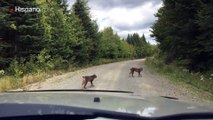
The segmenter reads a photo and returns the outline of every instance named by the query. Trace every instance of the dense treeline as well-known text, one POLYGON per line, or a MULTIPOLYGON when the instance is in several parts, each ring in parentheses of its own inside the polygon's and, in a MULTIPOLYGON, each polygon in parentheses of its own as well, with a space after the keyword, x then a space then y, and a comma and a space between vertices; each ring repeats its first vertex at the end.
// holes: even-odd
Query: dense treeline
POLYGON ((30 13, 18 12, 2 11, 0 15, 0 70, 2 69, 13 75, 21 76, 27 73, 33 73, 42 70, 46 71, 52 69, 56 69, 67 68, 71 64, 84 65, 101 58, 113 59, 120 58, 145 57, 148 53, 143 53, 147 47, 145 49, 146 44, 145 37, 141 38, 137 35, 138 38, 131 38, 131 41, 143 40, 140 42, 132 44, 129 40, 126 41, 121 39, 110 27, 106 28, 102 31, 98 32, 98 25, 91 19, 89 9, 85 0, 76 0, 71 9, 68 9, 68 5, 66 0, 54 0, 48 2, 43 0, 32 0, 28 1, 24 0, 16 0, 11 4, 1 3, 1 7, 8 8, 13 6, 28 7, 37 7, 41 9, 40 13, 34 12, 30 13), (134 55, 136 50, 136 55, 134 55))
POLYGON ((198 71, 207 71, 213 68, 213 10, 213 0, 195 0, 191 1, 187 0, 163 0, 163 7, 159 9, 156 15, 158 18, 157 22, 153 25, 152 29, 153 35, 159 43, 159 47, 161 51, 160 55, 165 57, 165 63, 169 64, 176 61, 181 65, 186 66, 189 70, 198 71))
POLYGON ((145 37, 143 33, 142 37, 140 37, 138 33, 133 33, 135 34, 128 34, 126 41, 131 45, 134 46, 134 57, 139 58, 140 58, 152 55, 155 50, 153 50, 153 47, 147 42, 145 37))
POLYGON ((101 38, 100 41, 100 47, 99 45, 100 49, 101 55, 100 57, 105 58, 128 58, 133 57, 133 46, 129 45, 126 41, 120 39, 120 38, 117 34, 113 33, 113 31, 111 27, 107 27, 109 28, 106 28, 102 31, 100 33, 101 38))

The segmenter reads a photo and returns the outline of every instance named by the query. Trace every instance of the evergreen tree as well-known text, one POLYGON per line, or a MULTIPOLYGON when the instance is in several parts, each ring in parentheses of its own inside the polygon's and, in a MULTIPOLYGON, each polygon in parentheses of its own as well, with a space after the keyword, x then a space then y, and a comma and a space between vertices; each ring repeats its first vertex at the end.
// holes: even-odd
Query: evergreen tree
POLYGON ((194 44, 194 48, 192 53, 192 61, 191 68, 199 71, 206 70, 213 68, 213 59, 210 58, 213 58, 213 20, 213 1, 209 0, 202 0, 201 9, 198 13, 198 17, 196 21, 199 27, 198 30, 200 31, 196 38, 197 39, 194 44), (196 66, 196 64, 198 65, 200 66, 196 66))
POLYGON ((140 37, 138 33, 133 33, 135 34, 128 34, 127 39, 126 41, 131 45, 133 45, 134 49, 134 57, 139 58, 145 57, 151 55, 151 47, 146 41, 146 39, 143 33, 142 37, 140 37))
POLYGON ((142 43, 146 43, 146 39, 144 33, 141 38, 142 43))
MULTIPOLYGON (((10 63, 12 59, 17 58, 17 59, 22 57, 28 59, 30 55, 38 54, 43 48, 44 40, 42 39, 43 33, 42 29, 40 29, 40 23, 39 16, 37 12, 29 13, 19 12, 18 14, 17 12, 3 11, 0 18, 0 23, 3 23, 0 28, 1 30, 0 35, 1 35, 0 39, 1 43, 3 43, 1 46, 1 61, 0 66, 4 66, 9 64, 10 63)), ((10 4, 10 8, 12 6, 17 6, 24 7, 29 6, 34 7, 38 7, 38 6, 35 1, 31 1, 17 0, 10 4)), ((3 7, 8 8, 9 6, 5 3, 4 3, 0 5, 3 7)))
POLYGON ((158 14, 157 12, 156 17, 158 17, 158 21, 153 25, 152 29, 153 35, 160 44, 161 53, 165 54, 166 59, 165 62, 170 63, 175 60, 179 60, 182 65, 187 66, 190 70, 201 71, 210 69, 212 64, 211 60, 208 59, 212 57, 212 50, 210 46, 212 46, 211 38, 212 32, 211 24, 212 18, 212 5, 213 7, 212 1, 206 0, 192 0, 194 1, 179 0, 173 1, 169 0, 165 0, 163 7, 159 9, 158 14))
POLYGON ((132 44, 132 42, 130 38, 130 34, 128 34, 127 37, 127 39, 126 39, 129 44, 132 44))
POLYGON ((98 57, 99 53, 98 46, 99 42, 98 33, 98 27, 95 21, 91 20, 89 11, 89 7, 87 5, 87 1, 83 0, 76 0, 76 1, 73 6, 73 12, 79 19, 82 25, 83 29, 85 32, 85 37, 88 42, 89 47, 90 49, 88 51, 90 58, 90 60, 92 60, 97 57, 98 57))

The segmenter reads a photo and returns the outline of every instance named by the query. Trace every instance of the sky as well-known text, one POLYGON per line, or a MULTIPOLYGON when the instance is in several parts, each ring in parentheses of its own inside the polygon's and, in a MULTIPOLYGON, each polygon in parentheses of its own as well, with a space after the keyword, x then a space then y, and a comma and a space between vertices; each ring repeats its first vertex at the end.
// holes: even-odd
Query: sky
MULTIPOLYGON (((96 20, 97 23, 100 31, 102 30, 106 27, 112 27, 113 30, 122 38, 126 38, 128 34, 137 33, 141 36, 144 34, 145 36, 147 41, 152 44, 156 44, 155 39, 150 37, 151 31, 150 33, 151 27, 157 19, 154 15, 162 5, 162 1, 160 0, 88 0, 88 5, 90 8, 90 14, 93 20, 96 20)), ((68 0, 69 5, 72 6, 75 1, 76 0, 68 0)))

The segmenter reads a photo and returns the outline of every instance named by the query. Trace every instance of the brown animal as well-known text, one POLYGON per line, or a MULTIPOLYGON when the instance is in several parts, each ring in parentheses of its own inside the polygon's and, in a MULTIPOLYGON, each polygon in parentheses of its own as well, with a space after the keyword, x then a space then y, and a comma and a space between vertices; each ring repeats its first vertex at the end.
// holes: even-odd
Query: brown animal
POLYGON ((143 72, 143 68, 142 67, 138 68, 133 67, 130 69, 130 73, 128 73, 132 75, 133 78, 134 76, 133 77, 134 73, 134 72, 138 72, 138 76, 141 77, 142 77, 141 72, 142 70, 143 72))
POLYGON ((86 89, 86 86, 89 81, 93 87, 94 85, 93 84, 93 80, 98 77, 94 74, 90 76, 82 76, 83 80, 82 83, 83 88, 86 89))

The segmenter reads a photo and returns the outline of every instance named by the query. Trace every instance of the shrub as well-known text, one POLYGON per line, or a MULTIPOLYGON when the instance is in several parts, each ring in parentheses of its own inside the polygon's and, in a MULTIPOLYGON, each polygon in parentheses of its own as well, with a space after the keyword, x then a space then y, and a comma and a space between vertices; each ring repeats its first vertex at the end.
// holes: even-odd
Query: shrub
POLYGON ((23 63, 16 61, 18 60, 14 60, 10 63, 10 67, 8 69, 9 72, 16 77, 21 77, 24 73, 24 69, 23 71, 24 67, 23 63))
POLYGON ((42 70, 47 71, 54 68, 54 64, 52 62, 51 56, 49 55, 47 50, 45 49, 43 50, 37 55, 36 60, 37 58, 36 65, 38 66, 39 70, 42 70))
POLYGON ((54 66, 54 69, 68 69, 69 67, 69 63, 66 59, 65 61, 62 57, 56 57, 54 58, 53 58, 52 62, 54 66))
POLYGON ((5 71, 4 70, 0 70, 0 77, 4 75, 5 73, 5 71))

